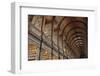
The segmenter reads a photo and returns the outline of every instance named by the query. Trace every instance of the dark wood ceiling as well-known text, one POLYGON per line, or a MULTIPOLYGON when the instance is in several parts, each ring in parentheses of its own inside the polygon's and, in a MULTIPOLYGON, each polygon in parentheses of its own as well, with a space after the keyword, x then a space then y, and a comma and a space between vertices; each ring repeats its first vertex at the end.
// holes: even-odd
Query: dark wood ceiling
MULTIPOLYGON (((60 16, 42 16, 42 22, 41 27, 42 28, 38 29, 41 33, 40 42, 41 47, 40 45, 40 49, 41 51, 43 39, 44 29, 43 30, 44 26, 46 27, 50 22, 51 24, 51 47, 52 47, 51 49, 53 50, 53 42, 54 44, 53 39, 53 35, 56 31, 57 39, 58 52, 60 49, 59 45, 62 44, 62 48, 64 48, 64 44, 68 49, 68 50, 72 52, 74 56, 74 58, 87 58, 88 56, 88 18, 86 17, 78 17, 64 16, 58 17, 60 16), (61 43, 59 42, 60 40, 61 42, 61 43)), ((32 18, 35 16, 30 15, 29 18, 29 22, 32 22, 32 18)), ((29 29, 29 34, 31 33, 29 29)), ((49 29, 49 26, 48 27, 49 29)))

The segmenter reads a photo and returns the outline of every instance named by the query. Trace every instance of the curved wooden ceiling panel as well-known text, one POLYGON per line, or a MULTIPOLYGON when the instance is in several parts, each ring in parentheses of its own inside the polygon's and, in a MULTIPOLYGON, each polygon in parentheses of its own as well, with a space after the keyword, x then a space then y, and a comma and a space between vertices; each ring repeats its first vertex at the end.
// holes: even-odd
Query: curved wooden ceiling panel
POLYGON ((40 41, 39 54, 39 60, 40 60, 42 55, 41 54, 43 48, 44 50, 44 46, 45 47, 50 49, 51 47, 51 50, 48 50, 50 54, 48 55, 52 56, 49 58, 53 59, 54 57, 54 56, 58 59, 64 58, 68 59, 75 58, 87 58, 88 56, 88 18, 86 17, 79 17, 63 16, 31 16, 33 15, 29 16, 29 20, 28 27, 29 27, 28 34, 34 35, 33 37, 37 36, 38 41, 40 41))

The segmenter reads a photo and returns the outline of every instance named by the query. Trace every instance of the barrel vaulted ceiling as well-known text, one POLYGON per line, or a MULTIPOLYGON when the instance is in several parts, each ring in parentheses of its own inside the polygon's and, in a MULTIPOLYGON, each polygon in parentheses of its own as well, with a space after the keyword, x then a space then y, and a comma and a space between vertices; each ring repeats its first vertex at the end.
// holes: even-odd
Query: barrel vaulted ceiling
POLYGON ((30 61, 33 58, 33 60, 41 60, 46 58, 47 59, 72 59, 83 58, 87 58, 88 56, 88 18, 86 17, 81 17, 75 16, 77 17, 69 16, 41 16, 29 15, 28 18, 28 44, 31 49, 30 45, 34 47, 35 46, 37 46, 37 50, 34 51, 38 51, 33 54, 36 56, 33 56, 32 52, 28 50, 29 54, 28 54, 29 56, 30 61), (43 49, 47 51, 44 52, 43 49), (32 54, 33 57, 31 57, 32 54), (44 58, 41 57, 44 56, 44 58))

